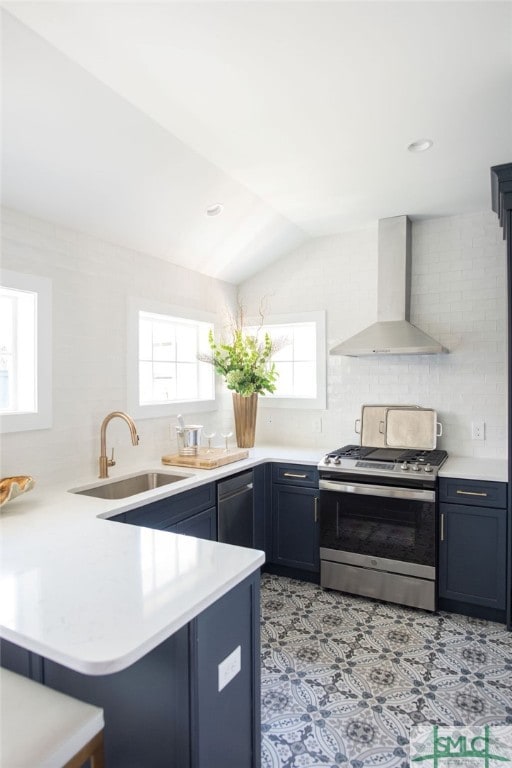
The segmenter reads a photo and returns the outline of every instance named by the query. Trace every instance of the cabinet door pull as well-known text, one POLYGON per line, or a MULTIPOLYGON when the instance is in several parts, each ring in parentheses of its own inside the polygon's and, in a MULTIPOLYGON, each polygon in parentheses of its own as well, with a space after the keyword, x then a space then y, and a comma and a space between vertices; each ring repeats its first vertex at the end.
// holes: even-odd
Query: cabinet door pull
POLYGON ((319 500, 318 497, 315 497, 314 500, 314 522, 317 523, 318 521, 318 504, 319 500))
POLYGON ((485 492, 474 492, 461 490, 457 489, 456 493, 459 495, 475 496, 480 497, 486 497, 489 495, 485 492))
POLYGON ((287 472, 283 472, 283 477, 293 478, 298 479, 305 479, 307 478, 307 474, 302 474, 287 472))
POLYGON ((444 513, 441 513, 440 518, 440 541, 443 542, 444 540, 444 513))

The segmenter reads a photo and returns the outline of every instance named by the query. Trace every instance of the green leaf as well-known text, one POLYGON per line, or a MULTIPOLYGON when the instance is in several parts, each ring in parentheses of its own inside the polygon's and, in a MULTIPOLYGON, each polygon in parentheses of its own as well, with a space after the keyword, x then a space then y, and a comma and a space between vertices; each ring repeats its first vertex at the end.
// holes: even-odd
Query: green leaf
POLYGON ((224 378, 229 389, 244 396, 248 396, 255 393, 260 394, 271 393, 275 391, 278 374, 271 359, 274 352, 272 340, 269 334, 265 332, 263 341, 259 340, 257 336, 245 334, 241 328, 236 328, 233 332, 231 343, 216 343, 212 331, 208 337, 209 345, 212 352, 210 363, 214 366, 216 372, 224 378))

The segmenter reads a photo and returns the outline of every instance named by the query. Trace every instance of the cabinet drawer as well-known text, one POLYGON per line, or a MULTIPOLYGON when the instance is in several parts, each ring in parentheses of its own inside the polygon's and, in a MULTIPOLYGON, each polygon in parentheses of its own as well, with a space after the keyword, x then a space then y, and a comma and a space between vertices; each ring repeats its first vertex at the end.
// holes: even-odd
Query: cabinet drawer
POLYGON ((215 505, 215 486, 212 482, 191 490, 138 508, 125 513, 125 523, 160 528, 164 528, 186 516, 194 514, 215 505))
POLYGON ((496 508, 506 508, 507 487, 507 483, 484 481, 469 480, 450 478, 440 478, 439 485, 439 497, 441 501, 476 506, 484 506, 496 508))
POLYGON ((282 483, 290 485, 299 486, 318 487, 318 471, 316 467, 312 466, 293 464, 274 464, 272 476, 273 482, 282 483))

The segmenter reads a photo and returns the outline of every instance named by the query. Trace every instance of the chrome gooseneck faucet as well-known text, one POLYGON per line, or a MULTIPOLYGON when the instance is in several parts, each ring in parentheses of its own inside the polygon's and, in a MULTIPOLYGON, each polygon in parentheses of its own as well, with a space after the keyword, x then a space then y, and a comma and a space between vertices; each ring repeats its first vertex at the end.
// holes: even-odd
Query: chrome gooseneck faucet
POLYGON ((99 472, 99 478, 108 478, 108 467, 115 466, 114 453, 114 449, 112 449, 112 457, 108 459, 106 452, 106 429, 108 424, 113 418, 118 417, 124 420, 129 426, 133 446, 138 445, 139 439, 134 421, 128 414, 120 411, 116 411, 108 414, 104 419, 101 426, 100 443, 99 472))

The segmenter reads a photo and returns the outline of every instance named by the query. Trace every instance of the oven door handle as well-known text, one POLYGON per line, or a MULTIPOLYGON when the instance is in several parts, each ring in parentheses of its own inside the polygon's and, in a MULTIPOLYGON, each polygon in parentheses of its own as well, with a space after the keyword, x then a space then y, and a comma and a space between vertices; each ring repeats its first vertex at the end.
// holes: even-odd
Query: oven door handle
POLYGON ((320 479, 319 484, 320 490, 324 490, 352 494, 411 500, 428 501, 435 501, 435 491, 419 489, 411 489, 400 487, 373 485, 353 484, 349 484, 336 481, 331 481, 320 479))

